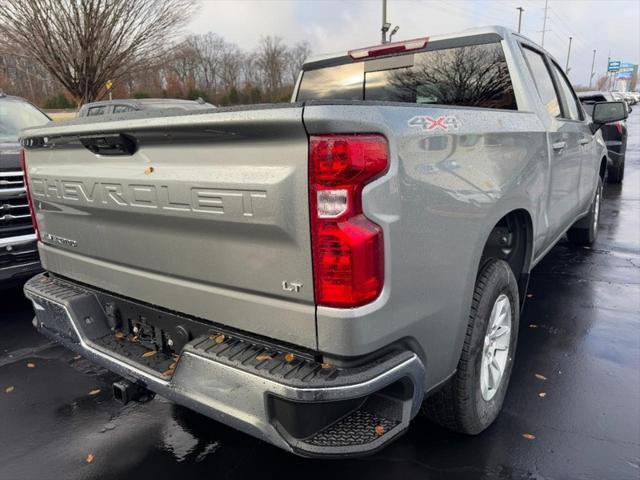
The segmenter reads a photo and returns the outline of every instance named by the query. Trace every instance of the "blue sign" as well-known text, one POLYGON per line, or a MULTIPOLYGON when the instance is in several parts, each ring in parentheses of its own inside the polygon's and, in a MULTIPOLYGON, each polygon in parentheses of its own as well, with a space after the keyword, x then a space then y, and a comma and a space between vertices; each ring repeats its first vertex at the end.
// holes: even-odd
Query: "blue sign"
POLYGON ((618 71, 620 68, 621 62, 619 61, 609 61, 608 66, 608 71, 618 71))
POLYGON ((616 78, 621 79, 631 78, 633 76, 633 72, 629 71, 624 71, 626 72, 619 72, 616 76, 616 78))
POLYGON ((633 69, 635 65, 631 63, 626 62, 622 62, 620 65, 620 68, 623 69, 633 69))

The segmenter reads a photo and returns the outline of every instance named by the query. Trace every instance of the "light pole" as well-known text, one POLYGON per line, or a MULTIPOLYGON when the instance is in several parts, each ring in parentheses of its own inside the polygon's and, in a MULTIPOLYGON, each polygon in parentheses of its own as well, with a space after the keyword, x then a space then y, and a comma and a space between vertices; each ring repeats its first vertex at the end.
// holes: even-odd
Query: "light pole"
POLYGON ((519 7, 515 8, 519 11, 518 18, 518 33, 522 32, 521 31, 521 28, 522 14, 524 10, 522 7, 519 7))
POLYGON ((594 69, 596 53, 596 51, 594 48, 593 52, 593 56, 592 61, 591 71, 589 79, 589 88, 591 88, 594 74, 594 69))
POLYGON ((381 42, 384 44, 390 42, 392 37, 400 29, 397 25, 390 33, 389 40, 387 40, 387 33, 390 29, 392 25, 390 22, 387 22, 387 0, 382 0, 382 17, 381 38, 381 42))
POLYGON ((382 0, 382 26, 381 30, 382 34, 381 36, 381 40, 382 44, 387 43, 386 37, 386 34, 389 29, 391 25, 387 21, 387 0, 382 0))
POLYGON ((572 38, 570 35, 569 39, 569 43, 567 57, 565 69, 565 73, 568 75, 570 69, 569 66, 570 54, 571 50, 572 38))
POLYGON ((389 38, 389 42, 393 41, 392 40, 392 37, 398 32, 399 28, 399 26, 395 26, 391 32, 390 31, 389 38))

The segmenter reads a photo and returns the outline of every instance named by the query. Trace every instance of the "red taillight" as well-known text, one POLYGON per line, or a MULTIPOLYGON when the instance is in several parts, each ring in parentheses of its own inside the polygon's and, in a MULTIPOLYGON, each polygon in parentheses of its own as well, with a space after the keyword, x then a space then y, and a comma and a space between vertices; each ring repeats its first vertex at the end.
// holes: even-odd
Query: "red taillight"
POLYGON ((353 59, 358 59, 388 55, 395 53, 406 52, 425 48, 429 39, 428 37, 390 43, 353 50, 348 51, 348 55, 353 59))
POLYGON ((37 224, 35 212, 35 207, 31 195, 28 180, 28 178, 25 157, 25 151, 23 147, 20 151, 20 158, 26 192, 32 223, 36 234, 39 241, 41 240, 40 232, 37 224))
POLYGON ((623 133, 623 123, 619 121, 617 122, 615 122, 616 129, 618 130, 618 133, 622 135, 623 133))
POLYGON ((317 305, 345 308, 360 306, 370 302, 379 296, 384 282, 384 258, 382 229, 363 214, 361 196, 363 187, 387 169, 389 161, 388 146, 386 139, 382 135, 369 134, 365 135, 323 135, 310 137, 309 170, 309 189, 315 296, 317 305))

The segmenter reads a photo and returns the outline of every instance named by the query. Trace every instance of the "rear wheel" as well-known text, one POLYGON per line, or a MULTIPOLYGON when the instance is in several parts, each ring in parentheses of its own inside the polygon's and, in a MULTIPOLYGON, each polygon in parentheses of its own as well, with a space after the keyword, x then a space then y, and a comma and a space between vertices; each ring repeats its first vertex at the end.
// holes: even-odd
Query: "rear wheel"
POLYGON ((591 245, 595 242, 597 235, 601 204, 603 187, 602 179, 598 179, 598 184, 591 207, 587 216, 579 220, 571 227, 567 233, 568 240, 575 245, 583 246, 587 245, 591 245))
POLYGON ((423 409, 430 419, 447 428, 466 434, 478 434, 488 427, 496 418, 501 410, 511 374, 518 330, 519 314, 519 302, 517 282, 509 264, 502 260, 493 259, 485 264, 477 279, 463 349, 456 373, 441 389, 426 400, 423 409))

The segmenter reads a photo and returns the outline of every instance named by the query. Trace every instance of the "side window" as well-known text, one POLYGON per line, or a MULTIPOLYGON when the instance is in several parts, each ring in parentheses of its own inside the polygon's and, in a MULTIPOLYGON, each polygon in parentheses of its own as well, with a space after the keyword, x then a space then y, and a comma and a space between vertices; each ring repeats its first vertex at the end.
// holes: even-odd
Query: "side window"
POLYGON ((96 116, 103 115, 105 112, 106 107, 105 106, 101 106, 99 107, 93 107, 88 110, 87 116, 96 116))
POLYGON ((133 111, 133 108, 129 106, 125 105, 115 105, 114 108, 113 113, 122 113, 129 112, 133 111))
POLYGON ((574 92, 566 77, 560 68, 556 64, 552 62, 553 68, 558 79, 559 85, 566 102, 568 110, 563 117, 575 120, 582 120, 582 115, 574 92))
POLYGON ((539 95, 548 112, 554 117, 561 117, 561 112, 560 103, 549 71, 543 58, 540 54, 528 48, 523 47, 523 52, 531 74, 534 80, 539 95))

